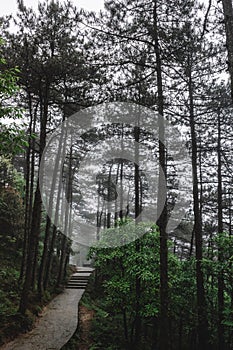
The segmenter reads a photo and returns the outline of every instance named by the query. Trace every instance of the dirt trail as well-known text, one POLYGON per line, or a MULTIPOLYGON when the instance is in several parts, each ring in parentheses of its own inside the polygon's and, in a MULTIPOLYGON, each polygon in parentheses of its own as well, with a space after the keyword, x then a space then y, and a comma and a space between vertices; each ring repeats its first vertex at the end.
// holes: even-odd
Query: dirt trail
POLYGON ((63 293, 59 295, 50 302, 44 311, 41 317, 33 330, 25 334, 21 335, 14 340, 0 347, 0 350, 60 350, 65 343, 69 340, 77 328, 78 318, 78 304, 85 289, 66 289, 63 293))

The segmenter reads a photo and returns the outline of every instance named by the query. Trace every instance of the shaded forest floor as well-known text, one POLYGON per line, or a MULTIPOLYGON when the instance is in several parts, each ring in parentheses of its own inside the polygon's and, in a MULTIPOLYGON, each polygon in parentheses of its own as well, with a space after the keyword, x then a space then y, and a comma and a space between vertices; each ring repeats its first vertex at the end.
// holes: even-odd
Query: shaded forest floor
MULTIPOLYGON (((124 330, 122 326, 122 315, 120 315, 112 309, 112 311, 106 307, 106 296, 104 295, 101 283, 95 283, 95 277, 94 274, 90 277, 88 285, 80 301, 78 319, 78 326, 73 336, 69 341, 61 350, 131 350, 135 350, 135 346, 133 346, 126 341, 124 337, 124 330)), ((151 346, 145 343, 140 345, 140 350, 151 350, 151 346)))
POLYGON ((89 309, 83 305, 80 305, 79 312, 79 320, 80 336, 80 340, 78 345, 78 349, 81 350, 89 350, 92 344, 92 341, 90 333, 91 328, 91 324, 94 317, 95 311, 89 309))
POLYGON ((77 328, 78 316, 77 318, 78 310, 78 304, 84 290, 78 289, 67 289, 51 301, 44 309, 42 314, 35 326, 31 331, 19 336, 13 341, 5 345, 0 349, 4 350, 35 350, 60 349, 70 338, 77 328))
POLYGON ((88 350, 92 347, 93 343, 93 341, 91 333, 92 328, 92 324, 95 314, 95 310, 93 310, 91 306, 89 302, 87 306, 85 300, 89 300, 90 287, 91 289, 90 284, 89 284, 80 301, 78 311, 78 325, 76 330, 73 335, 70 339, 62 348, 62 350, 88 350))
MULTIPOLYGON (((0 251, 0 264, 1 268, 0 273, 0 346, 14 339, 19 335, 27 332, 33 329, 37 323, 49 302, 62 292, 64 288, 51 288, 47 291, 42 300, 37 293, 30 295, 30 303, 25 316, 21 315, 18 311, 22 286, 19 282, 22 254, 22 250, 20 246, 18 246, 19 243, 15 241, 8 236, 4 236, 0 235, 1 242, 0 251)), ((68 274, 72 273, 71 269, 68 274)))
POLYGON ((14 338, 21 333, 31 329, 36 320, 36 317, 42 312, 43 304, 34 297, 31 304, 26 316, 21 316, 18 312, 19 303, 20 299, 21 287, 19 283, 21 258, 21 250, 17 248, 17 244, 7 236, 1 236, 0 257, 0 264, 1 268, 0 275, 0 345, 14 338))

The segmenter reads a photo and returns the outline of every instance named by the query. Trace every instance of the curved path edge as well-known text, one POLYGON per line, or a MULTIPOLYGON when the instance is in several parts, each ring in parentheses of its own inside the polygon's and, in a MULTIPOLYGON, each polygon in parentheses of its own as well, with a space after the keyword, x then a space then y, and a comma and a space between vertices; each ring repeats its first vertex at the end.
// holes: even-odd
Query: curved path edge
POLYGON ((65 289, 65 291, 53 299, 47 306, 35 327, 28 333, 20 335, 14 340, 0 347, 0 350, 60 350, 65 345, 75 332, 78 322, 78 305, 83 293, 85 289, 65 289))

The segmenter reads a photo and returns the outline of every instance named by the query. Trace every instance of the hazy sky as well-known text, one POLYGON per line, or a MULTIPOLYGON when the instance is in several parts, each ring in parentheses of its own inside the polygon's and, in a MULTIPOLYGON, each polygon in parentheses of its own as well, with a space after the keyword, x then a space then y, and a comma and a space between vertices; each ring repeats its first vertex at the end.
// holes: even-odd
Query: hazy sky
MULTIPOLYGON (((78 7, 81 7, 88 10, 99 11, 97 10, 103 9, 104 0, 73 0, 72 3, 78 7)), ((13 13, 15 13, 17 9, 17 0, 0 0, 0 16, 3 15, 7 15, 13 13)), ((24 0, 24 5, 32 7, 36 9, 37 8, 38 0, 24 0)))

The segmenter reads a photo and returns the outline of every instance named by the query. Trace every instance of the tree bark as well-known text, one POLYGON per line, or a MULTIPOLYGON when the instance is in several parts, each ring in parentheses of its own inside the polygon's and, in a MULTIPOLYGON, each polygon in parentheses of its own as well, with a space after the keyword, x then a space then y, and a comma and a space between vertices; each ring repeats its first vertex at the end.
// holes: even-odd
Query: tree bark
POLYGON ((26 151, 26 165, 24 170, 25 186, 25 193, 24 202, 25 206, 24 229, 23 251, 23 255, 22 259, 20 277, 18 281, 23 282, 25 277, 26 271, 27 258, 28 246, 28 242, 30 223, 31 216, 30 214, 31 210, 30 205, 30 186, 33 187, 32 183, 30 185, 30 179, 30 175, 32 164, 30 160, 31 158, 31 153, 35 151, 32 150, 32 142, 31 138, 33 126, 32 100, 30 92, 28 92, 28 103, 30 119, 29 126, 29 145, 26 151))
POLYGON ((107 209, 107 228, 110 228, 111 226, 111 208, 110 204, 111 198, 111 192, 112 176, 112 168, 113 164, 111 164, 110 167, 108 177, 108 181, 107 198, 108 202, 107 209))
POLYGON ((70 217, 71 213, 72 195, 72 189, 73 175, 72 162, 73 152, 72 139, 71 141, 70 152, 69 157, 68 178, 67 184, 66 187, 66 195, 65 218, 64 229, 65 227, 64 236, 63 234, 61 253, 59 271, 57 281, 57 285, 59 286, 62 282, 65 274, 65 270, 67 261, 67 253, 68 241, 70 230, 70 217))
MULTIPOLYGON (((219 264, 218 279, 218 350, 225 350, 224 325, 222 324, 224 317, 224 278, 222 264, 223 266, 224 261, 222 248, 220 243, 220 245, 218 248, 218 260, 219 264)), ((223 223, 222 200, 222 172, 221 149, 221 122, 220 109, 218 112, 218 144, 217 148, 218 158, 218 233, 220 236, 223 232, 223 223)))
POLYGON ((37 182, 37 187, 35 195, 33 211, 32 215, 32 219, 31 230, 29 238, 28 251, 27 263, 25 280, 21 297, 19 311, 24 315, 28 304, 28 299, 29 293, 32 288, 34 267, 36 254, 37 242, 39 238, 40 232, 41 210, 41 199, 39 185, 39 179, 37 182))
MULTIPOLYGON (((53 237, 51 239, 51 221, 50 217, 52 214, 54 205, 53 204, 55 199, 54 197, 58 171, 61 160, 61 157, 63 149, 64 128, 62 126, 59 139, 59 143, 58 150, 56 157, 53 173, 52 185, 50 191, 49 206, 49 210, 47 214, 46 221, 45 237, 44 240, 43 252, 41 260, 39 275, 38 282, 38 290, 40 295, 42 296, 48 284, 47 280, 45 284, 46 274, 46 269, 50 268, 49 267, 48 264, 48 260, 50 252, 50 242, 53 237)), ((59 180, 59 185, 57 186, 60 186, 60 182, 59 180)), ((61 188, 58 188, 59 192, 61 188)), ((56 205, 55 210, 56 211, 57 207, 56 205)), ((58 213, 55 213, 55 217, 56 215, 58 213)), ((60 173, 60 177, 62 176, 60 173)), ((49 260, 51 261, 51 257, 49 260)), ((58 194, 59 197, 59 193, 58 194)))
MULTIPOLYGON (((139 168, 139 148, 140 130, 139 125, 140 121, 136 121, 138 122, 138 126, 135 126, 134 129, 135 152, 134 177, 135 200, 135 224, 136 226, 139 221, 139 216, 141 212, 140 203, 140 196, 139 185, 140 181, 139 168)), ((141 331, 141 324, 140 309, 141 287, 141 280, 140 276, 136 275, 135 285, 136 293, 135 324, 135 345, 137 349, 137 347, 140 341, 141 331)), ((136 253, 139 254, 140 250, 140 241, 138 238, 135 243, 136 247, 136 253)), ((139 261, 138 261, 137 262, 138 267, 140 263, 139 261)))
MULTIPOLYGON (((42 203, 41 199, 39 182, 39 178, 38 176, 33 206, 31 223, 30 232, 28 243, 27 263, 25 279, 21 296, 19 311, 23 314, 25 314, 27 307, 30 289, 31 291, 34 287, 35 283, 35 278, 37 266, 38 251, 38 247, 40 232, 41 217, 42 203)), ((41 113, 40 128, 40 141, 39 158, 39 162, 38 166, 40 166, 42 154, 45 147, 46 141, 46 130, 48 115, 48 101, 49 85, 47 81, 44 93, 42 93, 42 87, 40 87, 40 109, 41 113)))
POLYGON ((228 66, 230 75, 231 83, 231 91, 232 103, 233 101, 233 11, 232 0, 222 0, 223 9, 225 26, 226 36, 226 42, 228 54, 228 66))
POLYGON ((208 324, 206 314, 207 307, 206 303, 202 265, 203 252, 202 251, 202 222, 201 218, 199 197, 198 178, 197 155, 197 143, 196 136, 195 117, 194 110, 193 89, 192 74, 190 58, 189 57, 188 62, 189 71, 188 69, 189 89, 190 127, 191 133, 192 160, 193 184, 193 199, 194 221, 195 242, 196 256, 196 272, 197 294, 198 327, 198 350, 204 350, 208 349, 208 324))
POLYGON ((159 226, 160 236, 160 298, 159 329, 159 350, 168 350, 170 345, 169 342, 169 331, 168 308, 168 255, 167 238, 168 240, 166 229, 168 216, 167 209, 167 199, 162 209, 160 205, 160 198, 164 197, 166 189, 165 189, 162 181, 163 177, 167 178, 166 159, 165 137, 164 120, 164 104, 163 91, 162 68, 162 63, 159 42, 158 27, 157 0, 154 0, 153 16, 154 34, 154 48, 156 56, 157 74, 158 103, 159 123, 159 163, 160 167, 159 174, 158 203, 158 213, 161 213, 157 221, 157 225, 159 226))

